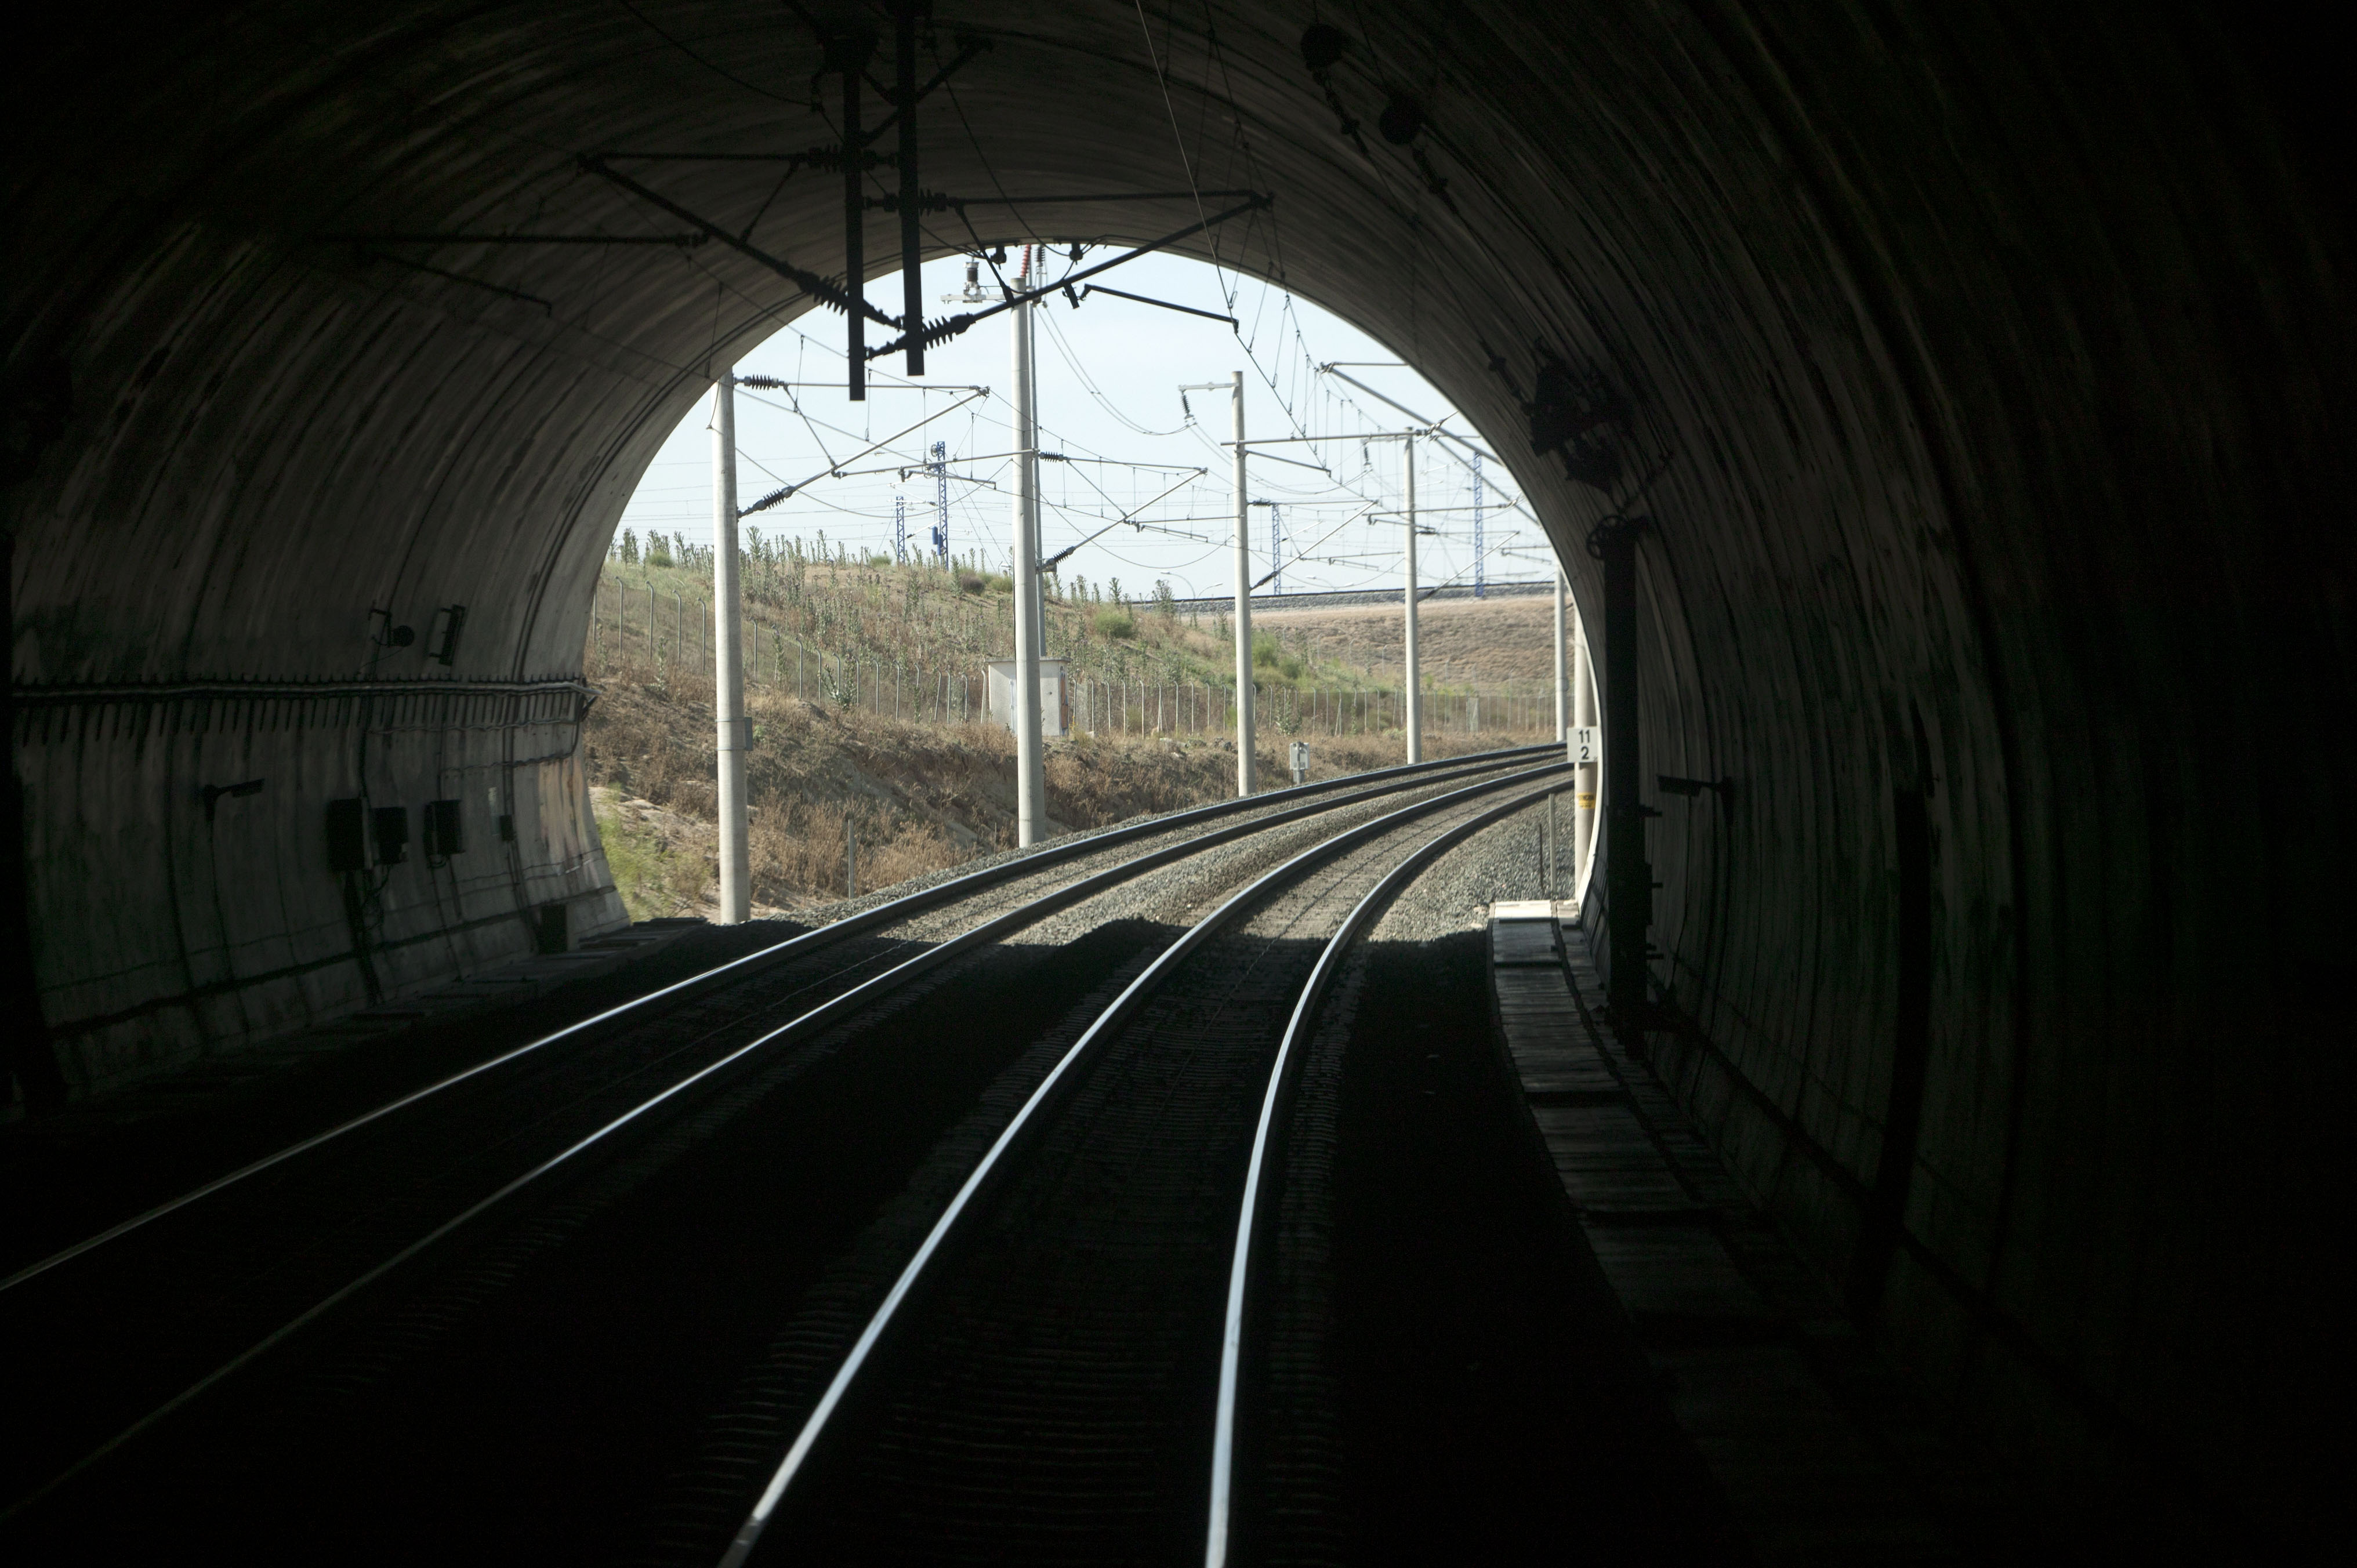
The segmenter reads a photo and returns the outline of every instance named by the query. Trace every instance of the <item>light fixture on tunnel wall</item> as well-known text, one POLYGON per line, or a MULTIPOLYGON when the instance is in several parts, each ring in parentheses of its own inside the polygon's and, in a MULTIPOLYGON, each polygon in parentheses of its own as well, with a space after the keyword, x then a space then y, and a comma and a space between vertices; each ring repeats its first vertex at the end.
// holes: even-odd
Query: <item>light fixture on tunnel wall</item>
POLYGON ((428 862, 444 861, 465 851, 462 803, 457 799, 441 799, 426 801, 424 817, 424 844, 428 862))
POLYGON ((1566 478, 1609 494, 1624 472, 1622 448, 1633 431, 1633 412, 1627 398, 1598 371, 1580 371, 1542 341, 1532 345, 1537 369, 1532 394, 1524 396, 1505 359, 1481 340, 1489 368, 1503 381, 1528 420, 1531 449, 1534 456, 1559 455, 1566 478))
POLYGON ((467 609, 463 604, 454 604, 437 608, 429 626, 426 656, 447 668, 453 663, 461 630, 465 623, 467 609))
POLYGON ((370 814, 376 864, 382 867, 406 862, 410 832, 408 816, 404 806, 375 807, 370 814))
POLYGON ((1403 91, 1394 91, 1378 118, 1378 127, 1385 140, 1395 145, 1406 145, 1415 140, 1426 125, 1425 111, 1420 102, 1413 95, 1403 91))
MULTIPOLYGON (((1408 89, 1394 86, 1384 88, 1385 102, 1376 124, 1386 143, 1406 149, 1427 192, 1439 199, 1452 214, 1461 215, 1448 189, 1449 180, 1440 173, 1418 138, 1430 124, 1424 102, 1408 89)), ((1348 36, 1328 23, 1314 23, 1301 35, 1300 48, 1304 62, 1336 119, 1339 133, 1350 139, 1362 157, 1373 157, 1361 130, 1361 121, 1347 110, 1334 80, 1334 70, 1349 50, 1348 36)))
POLYGON ((1305 29, 1299 43, 1306 66, 1314 73, 1327 71, 1340 61, 1348 47, 1348 37, 1331 24, 1313 23, 1305 29))
POLYGON ((1370 154, 1361 132, 1360 122, 1346 110, 1332 81, 1331 71, 1340 61, 1348 49, 1348 38, 1338 28, 1327 23, 1314 23, 1305 29, 1299 43, 1303 59, 1337 119, 1339 133, 1351 140, 1363 157, 1370 154))
POLYGON ((371 623, 370 637, 377 646, 387 649, 401 649, 412 646, 415 639, 415 631, 411 626, 394 623, 391 610, 373 607, 370 612, 371 623))
POLYGON ((359 873, 368 870, 364 799, 356 797, 331 800, 327 803, 326 835, 329 869, 336 874, 359 873))
POLYGON ((206 785, 201 793, 208 822, 215 822, 219 800, 224 797, 247 798, 259 794, 264 787, 264 779, 256 779, 228 785, 206 785))
POLYGON ((1714 780, 1700 779, 1657 774, 1657 785, 1664 794, 1695 800, 1706 791, 1717 797, 1724 818, 1731 822, 1735 780, 1730 777, 1714 780))

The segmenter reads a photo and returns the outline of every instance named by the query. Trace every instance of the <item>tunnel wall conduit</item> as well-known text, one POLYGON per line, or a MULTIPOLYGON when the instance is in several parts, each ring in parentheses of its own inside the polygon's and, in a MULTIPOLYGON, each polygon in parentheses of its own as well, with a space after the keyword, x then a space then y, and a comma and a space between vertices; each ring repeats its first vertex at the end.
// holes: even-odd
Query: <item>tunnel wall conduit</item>
MULTIPOLYGON (((1649 769, 1736 781, 1727 802, 1654 802, 1655 981, 1687 1023, 1659 1036, 1662 1067, 1835 1291, 1856 1283, 1876 1193, 1900 1230, 1857 1305, 1944 1410, 2080 1517, 2159 1532, 2215 1517, 2291 1538, 2322 1528, 2319 1382, 2300 1370, 2332 1355, 2332 1314, 2306 1264, 2349 1072, 2327 1041, 2347 1002, 2353 716, 2347 207, 2326 159, 2325 50, 2222 6, 1795 4, 1368 0, 1326 82, 1363 120, 1411 81, 1426 118, 1409 146, 1347 139, 1297 51, 1308 4, 1146 13, 1171 112, 1130 4, 937 5, 940 27, 992 39, 924 124, 926 182, 947 190, 1256 188, 1273 211, 1181 249, 1332 307, 1414 364, 1487 435, 1547 527, 1594 635, 1598 582, 1578 542, 1614 502, 1533 455, 1490 344, 1527 392, 1543 352, 1609 381, 1631 405, 1631 471, 1654 466, 1639 564, 1641 736, 1649 769), (1906 1179, 1880 1171, 1892 1128, 1915 1103, 1906 1179)), ((511 682, 578 671, 596 574, 631 486, 715 374, 806 304, 774 274, 720 247, 443 246, 424 273, 317 241, 337 232, 662 232, 677 226, 576 164, 599 150, 799 150, 817 43, 769 0, 392 0, 361 15, 285 1, 204 13, 98 5, 26 24, 5 179, 14 251, 0 290, 12 443, 11 688, 421 678, 424 654, 371 641, 371 608, 423 628, 436 606, 469 606, 456 680, 511 682), (24 413, 53 364, 72 388, 61 424, 24 413)), ((620 920, 572 762, 562 725, 374 735, 361 713, 274 728, 264 700, 181 725, 124 708, 13 713, 39 1004, 79 1093, 367 1001, 319 825, 329 798, 436 799, 450 757, 515 820, 515 843, 435 883, 399 866, 379 903, 381 988, 425 982, 513 949, 544 902, 620 920), (203 809, 203 788, 259 776, 265 790, 203 809)), ((841 251, 841 189, 795 177, 759 217, 754 242, 815 268, 841 251)), ((1151 236, 1194 217, 1185 202, 993 213, 985 238, 1151 236)), ((758 165, 665 164, 664 194, 718 222, 751 221, 776 184, 758 165)), ((877 211, 867 253, 890 254, 898 220, 877 211)))

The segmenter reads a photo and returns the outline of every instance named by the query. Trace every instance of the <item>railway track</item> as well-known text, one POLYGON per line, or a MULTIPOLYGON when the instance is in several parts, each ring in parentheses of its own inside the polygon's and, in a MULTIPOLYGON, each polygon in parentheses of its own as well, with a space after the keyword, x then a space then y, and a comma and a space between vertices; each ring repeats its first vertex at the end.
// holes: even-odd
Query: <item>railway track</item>
MULTIPOLYGON (((587 1232, 696 1223, 678 1171, 743 1160, 763 1128, 790 1139, 806 1185, 768 1205, 800 1229, 797 1244, 756 1248, 777 1291, 825 1285, 791 1263, 857 1242, 859 1223, 967 1120, 990 1117, 996 1081, 1054 1035, 1057 1018, 1123 976, 1166 961, 1158 922, 1094 908, 1146 883, 1159 883, 1160 912, 1220 895, 1271 860, 1322 865, 1388 803, 1527 763, 1543 746, 1285 791, 1098 834, 919 893, 710 972, 429 1086, 158 1206, 0 1282, 0 1325, 43 1355, 13 1359, 0 1389, 12 1408, 2 1531, 62 1548, 98 1520, 115 1536, 197 1515, 252 1523, 261 1454, 301 1428, 259 1412, 317 1409, 323 1389, 366 1384, 422 1340, 477 1336, 477 1308, 587 1232), (924 1044, 996 1035, 942 1073, 924 1044), (126 1510, 113 1477, 174 1476, 126 1510), (894 1090, 925 1103, 904 1116, 889 1101, 894 1090), (866 1114, 886 1135, 845 1138, 866 1114), (912 1095, 909 1071, 934 1075, 912 1095)), ((681 1412, 701 1412, 741 1364, 719 1350, 681 1412)), ((385 1470, 415 1480, 448 1466, 414 1451, 385 1470)), ((304 1497, 280 1487, 274 1520, 300 1520, 304 1497)), ((282 1455, 281 1479, 310 1474, 299 1454, 282 1455)), ((720 1335, 740 1349, 762 1312, 720 1335)), ((621 1469, 651 1457, 621 1444, 621 1469)))
POLYGON ((827 1383, 721 1559, 722 1568, 759 1561, 1164 1562, 1178 1541, 1199 1541, 1207 1568, 1227 1562, 1235 1497, 1240 1375, 1254 1253, 1268 1245, 1260 1197, 1275 1175, 1274 1141, 1297 1048, 1345 955, 1390 897, 1444 850, 1560 786, 1547 768, 1469 786, 1331 837, 1240 889, 1164 950, 1103 1007, 1034 1089, 942 1211, 827 1383))

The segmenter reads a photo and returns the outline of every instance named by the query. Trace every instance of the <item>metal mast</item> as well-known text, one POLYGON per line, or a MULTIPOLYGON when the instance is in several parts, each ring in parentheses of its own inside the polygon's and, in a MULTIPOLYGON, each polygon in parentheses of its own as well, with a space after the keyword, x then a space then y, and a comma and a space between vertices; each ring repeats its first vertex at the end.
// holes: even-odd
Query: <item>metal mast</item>
POLYGON ((946 469, 946 442, 936 441, 931 447, 932 461, 930 466, 935 475, 937 489, 936 499, 937 520, 933 540, 935 555, 942 564, 946 564, 949 556, 950 514, 948 478, 946 469))
POLYGON ((1481 454, 1477 450, 1471 456, 1473 485, 1472 524, 1473 532, 1473 589, 1476 599, 1485 598, 1486 577, 1484 529, 1485 518, 1484 504, 1485 500, 1481 454))

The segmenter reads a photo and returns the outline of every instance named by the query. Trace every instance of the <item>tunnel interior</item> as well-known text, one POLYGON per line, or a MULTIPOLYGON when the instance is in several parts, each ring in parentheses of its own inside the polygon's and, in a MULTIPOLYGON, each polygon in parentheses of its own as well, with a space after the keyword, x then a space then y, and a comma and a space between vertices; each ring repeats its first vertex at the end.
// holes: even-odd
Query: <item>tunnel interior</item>
MULTIPOLYGON (((923 214, 926 255, 1028 238, 1145 242, 1254 196, 1270 199, 1174 247, 1317 301, 1394 348, 1497 443, 1566 565, 1600 662, 1634 662, 1647 790, 1656 1059, 1749 1187, 1955 1428, 2091 1519, 2227 1520, 2305 1538, 2328 1491, 2314 1434, 2332 1323, 2311 1257, 2341 1108, 2348 832, 2333 798, 2352 766, 2346 235, 2301 38, 2262 37, 2202 7, 1449 4, 959 6, 942 0, 921 21, 920 185, 974 203, 923 214), (1635 646, 1605 639, 1593 529, 1639 517, 1635 646), (1655 797, 1654 771, 1726 786, 1655 797)), ((285 1, 213 9, 107 5, 45 16, 18 56, 5 340, 13 781, 8 959, 40 1015, 15 1041, 20 1096, 88 1098, 165 1065, 287 1031, 485 961, 620 925, 576 754, 590 591, 623 505, 658 445, 737 353, 821 303, 744 244, 826 280, 845 268, 841 175, 776 161, 840 136, 831 48, 881 33, 873 94, 888 87, 890 8, 745 0, 396 4, 355 13, 285 1), (683 244, 683 209, 740 239, 683 244)), ((866 275, 899 270, 889 136, 864 189, 866 275)))

